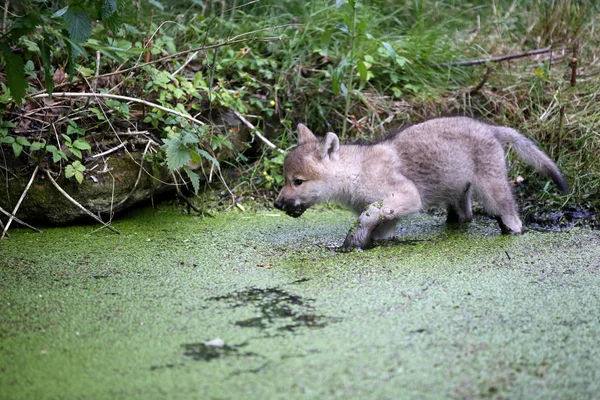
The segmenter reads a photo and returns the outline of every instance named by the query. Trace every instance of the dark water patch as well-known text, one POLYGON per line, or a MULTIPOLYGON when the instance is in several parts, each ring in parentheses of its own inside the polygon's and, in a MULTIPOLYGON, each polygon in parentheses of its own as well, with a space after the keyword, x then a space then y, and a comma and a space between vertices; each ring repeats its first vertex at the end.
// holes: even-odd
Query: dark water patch
POLYGON ((230 345, 224 344, 221 346, 216 346, 205 343, 192 343, 190 344, 183 344, 184 351, 184 355, 195 361, 210 361, 218 358, 231 357, 251 357, 260 356, 256 353, 250 352, 240 352, 239 349, 247 345, 247 343, 243 343, 239 345, 230 345))
POLYGON ((304 277, 304 278, 299 279, 292 282, 289 284, 293 284, 292 285, 304 283, 310 281, 310 278, 308 278, 304 277))
POLYGON ((337 321, 337 318, 320 315, 314 312, 311 299, 306 299, 275 287, 266 289, 252 288, 239 292, 234 292, 228 295, 208 298, 212 301, 226 302, 229 308, 248 307, 254 307, 259 312, 258 316, 234 322, 237 326, 248 328, 257 328, 261 330, 272 330, 293 332, 302 328, 324 328, 328 323, 337 321))
POLYGON ((524 217, 525 224, 528 228, 540 231, 551 232, 560 231, 576 227, 587 227, 596 230, 600 230, 600 221, 597 212, 594 207, 583 207, 575 205, 573 206, 567 206, 562 209, 557 211, 533 212, 527 213, 524 217))

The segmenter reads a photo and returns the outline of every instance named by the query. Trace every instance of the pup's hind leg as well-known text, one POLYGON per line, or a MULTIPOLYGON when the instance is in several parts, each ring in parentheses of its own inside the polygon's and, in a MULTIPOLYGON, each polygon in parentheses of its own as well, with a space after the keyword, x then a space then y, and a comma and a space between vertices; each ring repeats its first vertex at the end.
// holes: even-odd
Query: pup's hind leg
POLYGON ((495 217, 503 234, 519 234, 522 230, 522 223, 518 215, 516 203, 513 196, 511 188, 503 175, 502 179, 484 180, 483 183, 479 183, 476 189, 479 198, 482 202, 484 208, 487 213, 495 217))
POLYGON ((472 186, 469 182, 466 187, 466 188, 457 200, 450 202, 447 206, 447 223, 459 223, 468 222, 472 221, 473 216, 472 211, 472 202, 471 198, 472 190, 472 186))

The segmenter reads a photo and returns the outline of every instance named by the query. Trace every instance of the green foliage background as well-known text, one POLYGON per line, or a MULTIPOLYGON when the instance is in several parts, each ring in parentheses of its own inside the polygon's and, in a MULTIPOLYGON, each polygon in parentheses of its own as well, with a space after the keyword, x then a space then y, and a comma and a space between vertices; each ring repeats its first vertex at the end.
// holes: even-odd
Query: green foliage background
MULTIPOLYGON (((226 1, 124 1, 118 0, 40 1, 11 4, 3 24, 0 51, 4 71, 0 101, 0 143, 11 148, 15 157, 28 159, 30 165, 43 162, 81 182, 85 177, 85 157, 98 151, 89 140, 90 134, 111 131, 110 125, 132 122, 153 132, 162 141, 162 151, 147 156, 174 171, 180 169, 197 192, 207 169, 236 168, 242 178, 238 190, 276 189, 281 183, 282 154, 259 145, 257 138, 233 145, 239 130, 215 118, 216 112, 227 117, 233 111, 250 117, 256 128, 283 149, 292 145, 296 123, 305 122, 319 135, 331 130, 349 138, 375 138, 399 125, 442 115, 468 115, 516 127, 539 143, 563 168, 574 189, 571 200, 596 201, 600 179, 598 122, 600 113, 594 105, 600 88, 598 80, 598 5, 584 1, 472 1, 468 5, 458 1, 318 0, 309 2, 292 0, 226 1), (36 133, 20 134, 19 123, 34 94, 56 91, 59 84, 61 91, 92 91, 121 94, 143 99, 202 121, 205 126, 155 108, 118 100, 73 100, 74 115, 66 115, 53 122, 43 118, 36 133), (467 67, 456 66, 454 62, 520 52, 552 45, 553 54, 467 67), (578 48, 578 84, 571 86, 572 50, 578 48), (191 170, 190 162, 201 166, 201 170, 191 170)), ((542 197, 560 199, 542 182, 542 197)), ((529 173, 516 166, 510 176, 529 173)))

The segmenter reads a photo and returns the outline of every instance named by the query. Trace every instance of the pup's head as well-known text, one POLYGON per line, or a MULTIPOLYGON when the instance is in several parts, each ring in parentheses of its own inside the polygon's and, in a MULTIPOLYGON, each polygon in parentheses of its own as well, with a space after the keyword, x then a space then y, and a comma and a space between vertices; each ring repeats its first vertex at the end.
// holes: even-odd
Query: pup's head
POLYGON ((311 206, 328 200, 332 194, 328 171, 331 163, 336 161, 339 156, 339 138, 333 133, 329 133, 322 139, 317 138, 304 124, 298 124, 298 144, 290 150, 285 159, 284 168, 285 184, 274 204, 276 208, 285 211, 288 215, 296 218, 302 215, 306 209, 311 206))

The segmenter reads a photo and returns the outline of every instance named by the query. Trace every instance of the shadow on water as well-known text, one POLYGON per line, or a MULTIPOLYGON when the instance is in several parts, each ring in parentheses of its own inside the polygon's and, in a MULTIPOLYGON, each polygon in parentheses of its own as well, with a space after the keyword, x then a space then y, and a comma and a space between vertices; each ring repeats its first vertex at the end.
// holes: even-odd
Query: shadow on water
MULTIPOLYGON (((263 331, 272 330, 293 332, 302 328, 324 328, 328 323, 337 321, 337 318, 325 316, 314 313, 314 307, 310 304, 312 300, 303 298, 276 287, 267 289, 252 288, 222 296, 209 298, 209 300, 227 303, 229 308, 254 307, 259 311, 259 315, 252 318, 236 321, 235 325, 247 328, 257 328, 263 331)), ((293 283, 301 283, 301 280, 293 283)))
POLYGON ((239 349, 249 344, 246 342, 239 345, 229 345, 225 344, 222 346, 214 346, 204 343, 194 343, 181 345, 184 349, 184 355, 189 357, 195 361, 211 361, 211 360, 223 357, 241 357, 260 356, 256 353, 250 352, 240 352, 239 349))
MULTIPOLYGON (((237 326, 245 328, 256 328, 269 337, 272 330, 281 334, 288 332, 296 333, 300 328, 323 328, 329 323, 339 321, 339 318, 325 316, 314 313, 313 300, 304 298, 276 287, 271 288, 251 288, 240 291, 236 291, 226 295, 208 298, 209 301, 224 303, 229 308, 253 307, 259 312, 258 316, 234 322, 237 326)), ((209 362, 216 359, 229 358, 263 357, 262 355, 252 352, 240 350, 249 343, 227 344, 219 339, 213 341, 184 344, 180 345, 184 350, 183 355, 195 361, 209 362)), ((183 364, 164 364, 166 365, 151 366, 151 370, 159 370, 185 365, 183 364)), ((266 367, 267 363, 254 369, 239 371, 235 374, 259 372, 266 367)), ((303 283, 310 279, 302 278, 290 283, 295 285, 303 283)))

